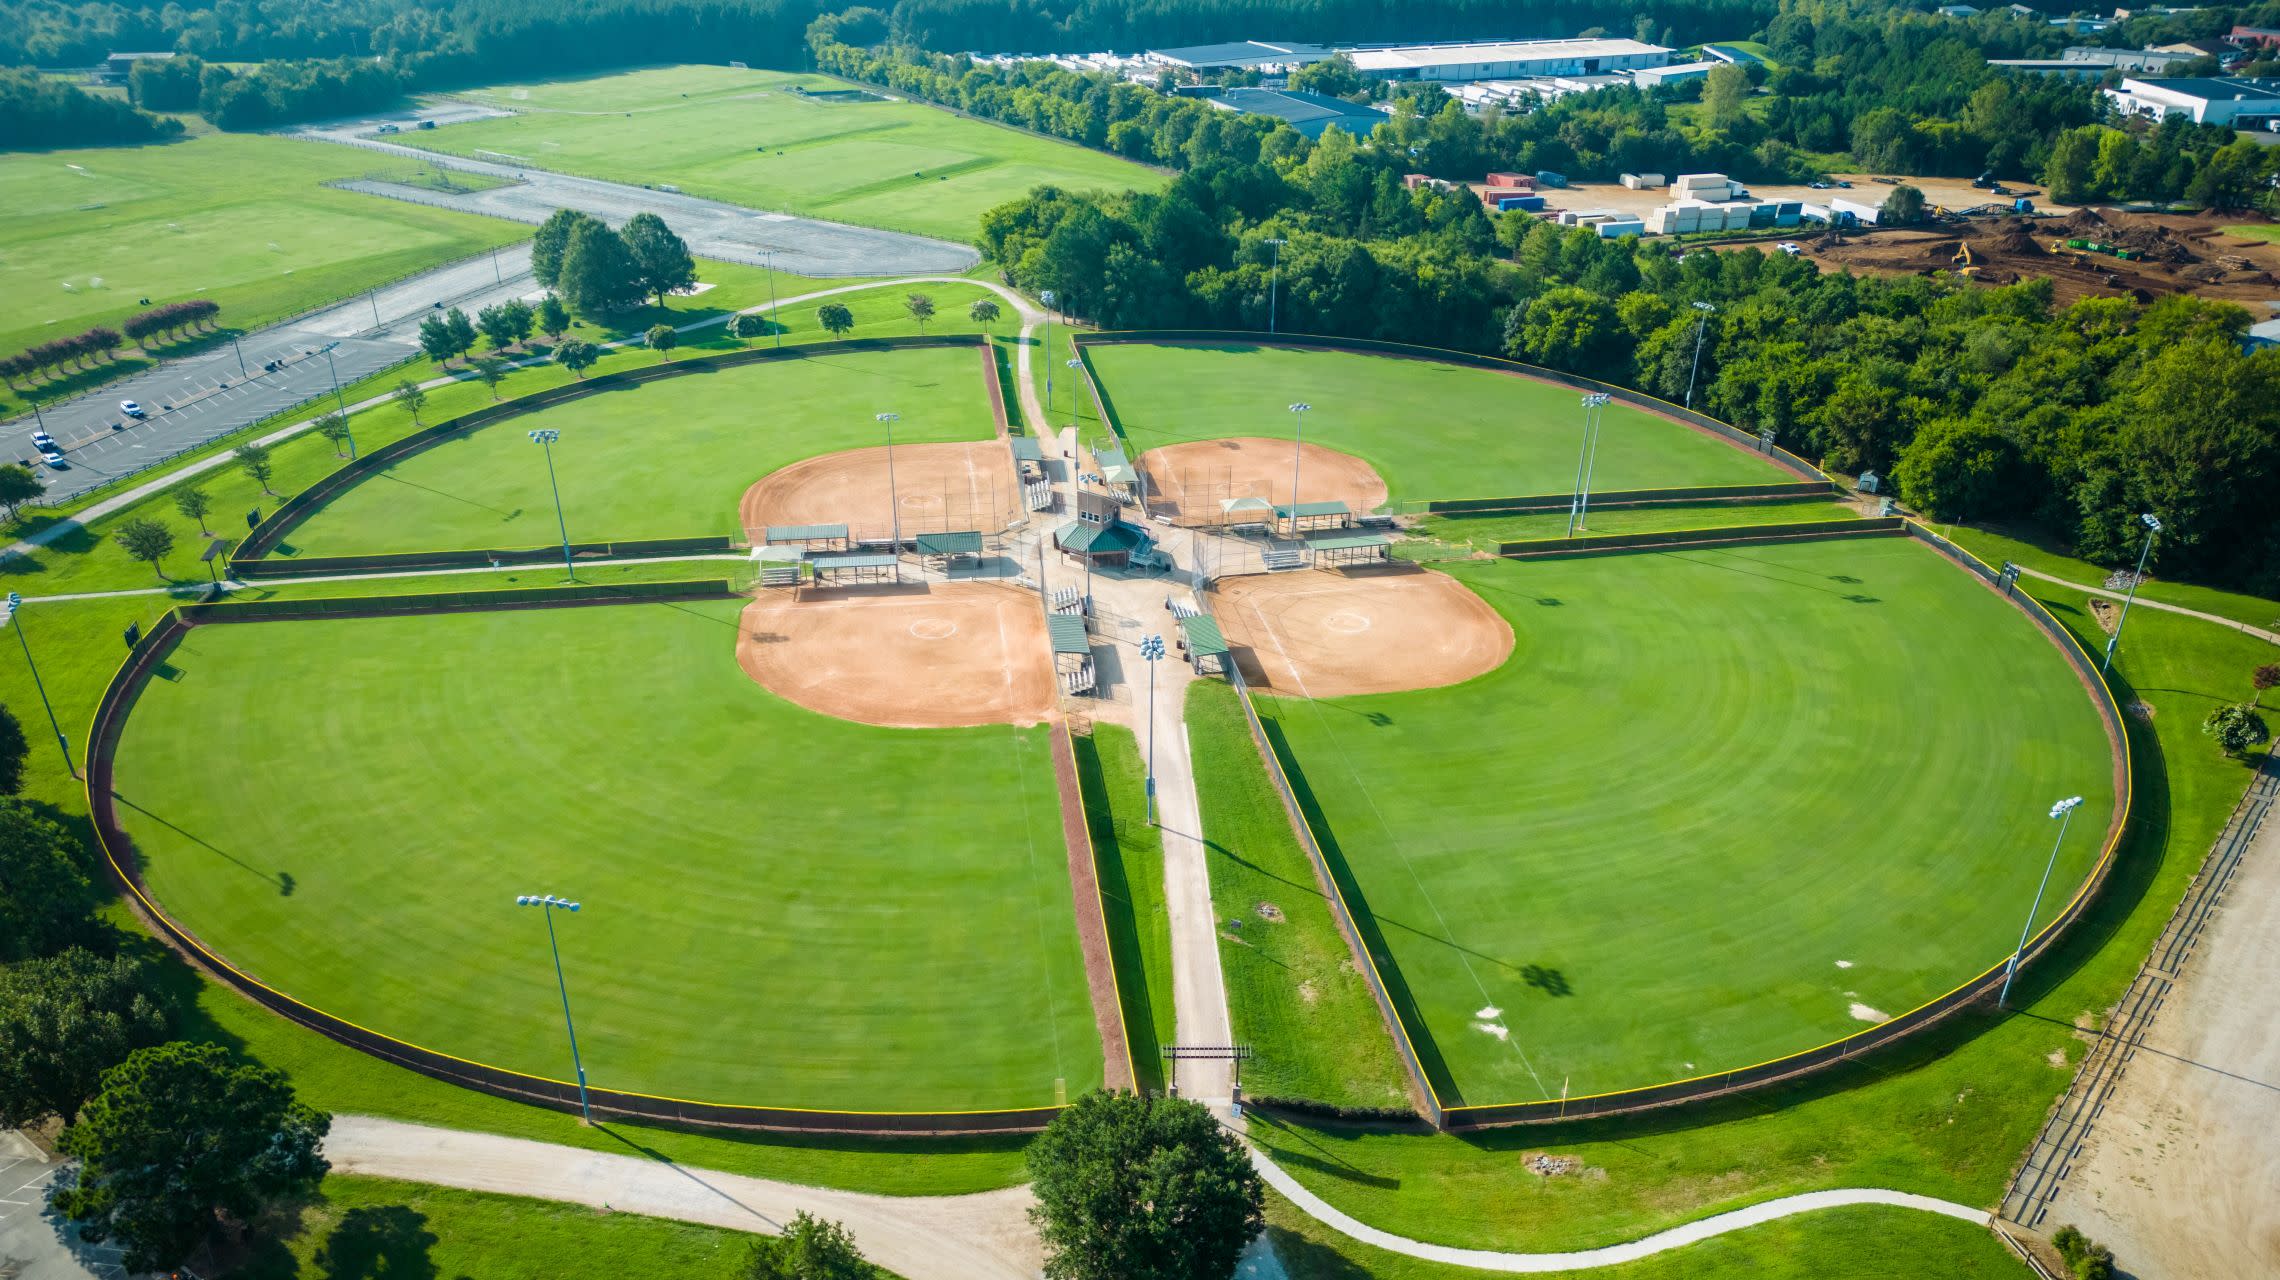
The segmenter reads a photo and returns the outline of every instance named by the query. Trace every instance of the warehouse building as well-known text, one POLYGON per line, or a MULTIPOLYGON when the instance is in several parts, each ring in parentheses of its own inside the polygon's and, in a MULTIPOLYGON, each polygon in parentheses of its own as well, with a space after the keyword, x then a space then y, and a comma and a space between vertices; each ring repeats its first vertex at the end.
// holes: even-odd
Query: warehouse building
POLYGON ((2183 115, 2197 123, 2247 129, 2265 128, 2280 117, 2280 79, 2224 77, 2152 79, 2124 78, 2119 87, 2103 91, 2121 113, 2159 120, 2171 115, 2183 115))
POLYGON ((1292 42, 1241 41, 1147 51, 1143 61, 1200 72, 1219 72, 1233 70, 1282 71, 1330 59, 1333 51, 1321 45, 1292 42))
POLYGON ((1310 139, 1319 139, 1333 124, 1359 140, 1388 118, 1385 113, 1329 96, 1300 91, 1257 88, 1229 88, 1205 96, 1203 100, 1221 109, 1280 118, 1310 139))
POLYGON ((1459 82, 1595 75, 1668 65, 1673 50, 1632 40, 1631 39, 1568 39, 1399 46, 1353 50, 1348 54, 1363 77, 1382 80, 1459 82))

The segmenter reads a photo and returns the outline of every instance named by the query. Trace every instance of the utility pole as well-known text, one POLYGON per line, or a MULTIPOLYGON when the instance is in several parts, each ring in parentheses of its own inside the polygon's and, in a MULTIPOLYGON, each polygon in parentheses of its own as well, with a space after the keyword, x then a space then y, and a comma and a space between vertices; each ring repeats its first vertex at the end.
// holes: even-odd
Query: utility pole
POLYGON ((2147 513, 2140 516, 2148 531, 2135 572, 2125 598, 2125 604, 2105 648, 2101 671, 2102 676, 2108 673, 2140 581, 2143 575, 2154 536, 2163 529, 2161 522, 2154 514, 2147 513))
POLYGON ((1707 302, 1697 301, 1690 304, 1699 313, 1697 339, 1684 406, 1690 410, 1695 387, 1695 381, 1698 374, 1701 353, 1708 315, 1716 310, 1715 306, 1707 302))
POLYGON ((1277 332, 1277 306, 1279 298, 1279 258, 1280 250, 1287 242, 1285 238, 1275 237, 1263 241, 1274 249, 1270 275, 1270 336, 1277 332))
POLYGON ((527 434, 532 441, 540 444, 545 454, 551 490, 556 508, 566 573, 570 580, 575 581, 574 566, 557 479, 551 460, 551 445, 559 440, 560 430, 551 428, 532 429, 527 434))
POLYGON ((2050 817, 2059 820, 2061 824, 2024 925, 2018 944, 2007 968, 2004 982, 1998 998, 1998 1008, 2006 1007, 2009 991, 2023 957, 2023 949, 2032 929, 2033 922, 2054 867, 2057 854, 2063 842, 2072 812, 2084 802, 2080 795, 2057 802, 2050 810, 2050 817))
POLYGON ((573 913, 580 911, 580 903, 548 895, 519 895, 516 900, 518 906, 543 908, 546 917, 549 940, 578 1086, 582 1122, 591 1125, 592 1118, 587 1092, 587 1082, 577 1044, 567 991, 559 954, 559 947, 552 919, 552 911, 557 908, 573 913))
POLYGON ((894 553, 899 556, 900 550, 899 523, 899 500, 897 496, 892 453, 892 425, 899 420, 899 413, 881 412, 875 415, 875 420, 884 425, 886 437, 886 455, 890 494, 890 514, 892 546, 894 553))

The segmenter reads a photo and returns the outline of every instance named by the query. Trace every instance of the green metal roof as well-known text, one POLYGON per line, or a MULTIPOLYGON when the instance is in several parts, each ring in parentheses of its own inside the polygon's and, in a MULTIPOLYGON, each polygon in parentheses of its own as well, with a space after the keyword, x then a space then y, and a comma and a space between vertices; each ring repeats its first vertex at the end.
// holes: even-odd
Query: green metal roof
POLYGON ((952 532, 921 534, 917 536, 916 545, 918 552, 925 555, 945 555, 978 554, 983 548, 982 536, 978 531, 952 532))
POLYGON ((1215 620, 1208 616, 1198 614, 1181 618, 1180 622, 1189 650, 1197 658, 1228 654, 1228 646, 1215 620))
POLYGON ((1106 482, 1116 484, 1137 484, 1139 475, 1132 466, 1121 461, 1112 463, 1103 461, 1101 475, 1106 482))
POLYGON ((810 556, 809 562, 819 570, 874 568, 884 568, 896 565, 899 558, 893 555, 862 553, 822 553, 810 556))
POLYGON ((1149 540, 1141 530, 1120 523, 1102 524, 1085 521, 1069 521, 1055 532, 1055 545, 1066 551, 1084 554, 1105 554, 1134 551, 1147 545, 1149 540))
POLYGON ((1342 550, 1390 546, 1390 538, 1381 534, 1351 534, 1331 536, 1313 540, 1309 544, 1314 550, 1342 550))
POLYGON ((1112 446, 1094 448, 1093 452, 1098 463, 1104 468, 1108 468, 1128 465, 1128 460, 1121 450, 1112 446))
POLYGON ((1042 462, 1044 458, 1041 442, 1036 437, 1016 436, 1010 439, 1012 456, 1018 461, 1042 462))
POLYGON ((811 525, 767 526, 766 534, 768 542, 785 542, 836 539, 845 539, 848 535, 848 527, 843 524, 830 525, 811 525))
MULTIPOLYGON (((1296 516, 1303 518, 1351 514, 1349 505, 1338 501, 1298 503, 1295 509, 1296 516)), ((1293 508, 1287 505, 1276 505, 1273 510, 1278 518, 1289 519, 1293 513, 1293 508)))
POLYGON ((1090 655, 1089 637, 1082 616, 1074 614, 1047 614, 1047 621, 1053 652, 1057 655, 1090 655))

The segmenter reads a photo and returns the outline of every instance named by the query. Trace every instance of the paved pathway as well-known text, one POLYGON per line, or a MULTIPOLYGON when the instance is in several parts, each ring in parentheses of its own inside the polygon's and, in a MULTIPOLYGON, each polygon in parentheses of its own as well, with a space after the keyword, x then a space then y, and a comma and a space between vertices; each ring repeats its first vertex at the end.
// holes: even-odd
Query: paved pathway
MULTIPOLYGON (((2150 599, 2141 594, 2136 598, 2133 606, 2186 616, 2210 622, 2254 636, 2280 646, 2280 633, 2252 626, 2227 617, 2150 599)), ((2072 581, 2021 565, 2020 569, 2024 575, 2117 601, 2126 599, 2126 593, 2072 581)))

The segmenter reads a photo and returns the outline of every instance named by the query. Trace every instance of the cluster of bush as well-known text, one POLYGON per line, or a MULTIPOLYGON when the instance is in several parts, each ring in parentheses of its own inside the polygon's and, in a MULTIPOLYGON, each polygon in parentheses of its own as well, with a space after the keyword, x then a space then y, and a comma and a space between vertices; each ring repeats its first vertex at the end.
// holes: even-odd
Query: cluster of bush
POLYGON ((86 370, 94 360, 110 361, 123 338, 145 346, 154 335, 170 340, 183 328, 208 329, 220 306, 203 298, 166 304, 128 318, 117 329, 98 325, 80 333, 38 344, 23 352, 0 358, 0 377, 13 389, 19 377, 47 377, 86 370))
POLYGON ((126 337, 140 344, 154 335, 170 342, 183 328, 209 329, 220 310, 219 304, 207 299, 195 298, 161 305, 130 317, 119 326, 126 337))
POLYGON ((2052 1242, 2077 1280, 2113 1280, 2116 1274, 2111 1248, 2087 1238, 2076 1226, 2069 1224, 2059 1228, 2052 1238, 2052 1242))

